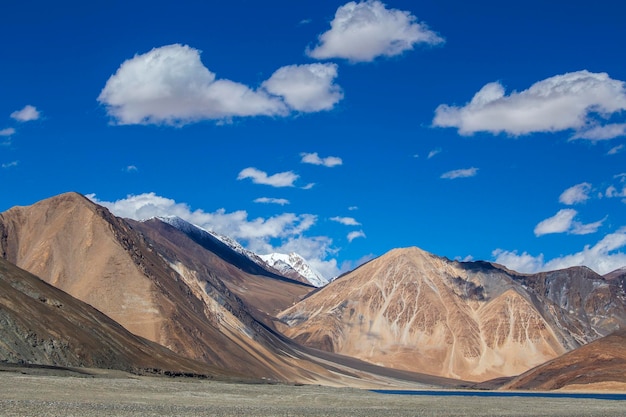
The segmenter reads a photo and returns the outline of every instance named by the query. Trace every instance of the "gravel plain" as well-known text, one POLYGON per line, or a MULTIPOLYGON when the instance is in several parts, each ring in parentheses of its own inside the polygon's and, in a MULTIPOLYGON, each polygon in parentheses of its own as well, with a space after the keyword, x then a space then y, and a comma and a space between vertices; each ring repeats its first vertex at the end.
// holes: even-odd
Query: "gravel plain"
POLYGON ((0 372, 0 416, 277 416, 527 416, 618 416, 626 414, 626 402, 583 399, 504 398, 425 396, 407 396, 378 394, 365 390, 316 386, 272 385, 231 383, 180 378, 130 376, 121 374, 110 374, 96 377, 40 375, 0 372))

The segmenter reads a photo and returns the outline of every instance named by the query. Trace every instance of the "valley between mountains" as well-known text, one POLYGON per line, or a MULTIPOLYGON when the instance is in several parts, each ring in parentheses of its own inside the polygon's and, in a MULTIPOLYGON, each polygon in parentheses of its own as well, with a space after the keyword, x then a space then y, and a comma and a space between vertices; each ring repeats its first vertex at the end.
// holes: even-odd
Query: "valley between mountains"
POLYGON ((24 207, 14 207, 0 214, 0 363, 115 369, 137 373, 200 376, 209 378, 360 387, 471 387, 517 389, 601 389, 626 390, 626 268, 601 276, 584 266, 536 274, 522 274, 488 262, 457 262, 414 248, 395 249, 329 282, 296 254, 256 255, 229 238, 202 229, 177 218, 155 218, 139 221, 119 218, 78 193, 67 193, 24 207))

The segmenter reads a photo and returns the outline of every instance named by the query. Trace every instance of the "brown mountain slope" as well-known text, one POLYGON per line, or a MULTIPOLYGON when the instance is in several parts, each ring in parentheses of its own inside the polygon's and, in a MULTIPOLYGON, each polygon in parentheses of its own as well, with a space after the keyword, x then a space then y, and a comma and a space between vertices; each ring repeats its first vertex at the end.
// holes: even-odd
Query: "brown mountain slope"
POLYGON ((354 357, 385 366, 447 377, 478 381, 496 377, 516 375, 578 346, 590 334, 597 335, 588 324, 549 299, 524 288, 507 269, 484 263, 459 263, 440 258, 416 248, 394 250, 345 275, 279 315, 285 325, 282 329, 285 334, 306 345, 354 357))
POLYGON ((134 335, 91 306, 48 284, 31 274, 0 258, 0 361, 59 366, 105 368, 136 372, 151 370, 194 373, 217 376, 224 376, 223 372, 206 364, 182 357, 159 345, 134 335))
POLYGON ((67 193, 40 202, 28 207, 16 207, 0 214, 0 253, 4 258, 100 310, 121 324, 131 332, 163 345, 182 355, 226 369, 252 376, 283 380, 296 380, 306 378, 307 372, 290 363, 291 359, 282 353, 282 343, 248 313, 244 304, 218 281, 206 282, 188 278, 176 271, 125 222, 76 193, 67 193))
POLYGON ((535 368, 515 378, 502 388, 506 389, 537 390, 571 389, 582 390, 607 390, 626 391, 626 331, 622 330, 583 346, 535 368))
POLYGON ((243 300, 257 319, 261 320, 267 325, 274 327, 273 321, 279 312, 293 305, 315 288, 312 286, 280 276, 264 270, 243 256, 238 254, 220 242, 205 242, 202 236, 192 236, 158 219, 152 219, 142 222, 127 220, 132 228, 142 234, 153 248, 158 251, 176 271, 183 275, 211 283, 217 287, 217 281, 225 284, 227 288, 243 300), (246 262, 253 265, 240 266, 240 262, 246 262), (215 245, 221 245, 220 251, 215 251, 215 245))

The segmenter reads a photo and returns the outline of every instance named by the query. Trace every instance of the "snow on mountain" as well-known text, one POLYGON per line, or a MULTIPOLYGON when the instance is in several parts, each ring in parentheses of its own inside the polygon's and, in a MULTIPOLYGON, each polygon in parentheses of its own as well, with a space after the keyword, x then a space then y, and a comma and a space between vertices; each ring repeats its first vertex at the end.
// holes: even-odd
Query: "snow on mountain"
POLYGON ((329 283, 329 280, 325 278, 310 265, 306 260, 296 253, 293 252, 289 254, 274 253, 266 255, 257 255, 266 263, 283 274, 287 275, 289 272, 294 271, 303 277, 316 287, 322 287, 329 283))
POLYGON ((289 254, 274 253, 266 255, 259 255, 251 251, 246 249, 233 238, 203 228, 188 222, 180 217, 174 216, 156 217, 156 218, 186 233, 196 233, 207 234, 217 239, 232 249, 232 250, 245 256, 262 267, 266 268, 268 267, 272 268, 281 274, 287 276, 299 275, 315 287, 322 287, 329 283, 329 280, 325 278, 318 272, 301 256, 293 252, 289 254))

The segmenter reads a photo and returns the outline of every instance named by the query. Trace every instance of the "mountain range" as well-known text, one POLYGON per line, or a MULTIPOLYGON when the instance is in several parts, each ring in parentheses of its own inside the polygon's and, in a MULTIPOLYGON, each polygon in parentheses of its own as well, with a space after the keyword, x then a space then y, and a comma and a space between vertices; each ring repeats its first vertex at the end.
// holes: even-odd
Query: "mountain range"
MULTIPOLYGON (((522 274, 488 262, 455 262, 413 247, 393 250, 328 283, 297 254, 256 255, 226 236, 221 236, 174 217, 137 221, 119 218, 77 193, 66 193, 26 207, 14 207, 0 214, 0 274, 4 291, 0 301, 1 334, 0 360, 66 366, 94 366, 137 370, 147 368, 290 382, 361 386, 402 386, 416 384, 459 387, 500 377, 511 388, 557 388, 574 384, 563 381, 550 386, 537 383, 580 358, 575 353, 606 346, 618 346, 626 326, 625 269, 602 276, 583 266, 537 274, 522 274), (80 310, 74 323, 57 332, 49 323, 66 323, 49 312, 59 308, 80 310), (94 340, 83 334, 86 327, 117 334, 94 340), (106 344, 105 339, 124 347, 120 353, 106 344), (34 340, 33 349, 24 348, 34 340)), ((615 369, 626 371, 618 348, 612 350, 615 367, 594 378, 593 385, 615 380, 615 369)))

